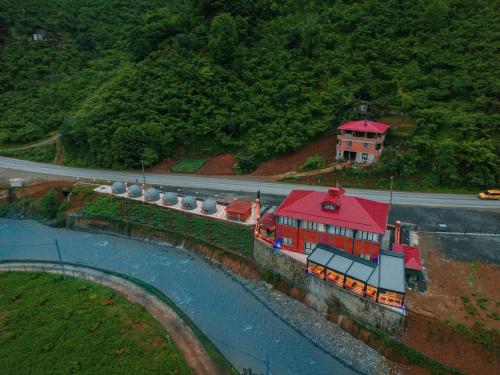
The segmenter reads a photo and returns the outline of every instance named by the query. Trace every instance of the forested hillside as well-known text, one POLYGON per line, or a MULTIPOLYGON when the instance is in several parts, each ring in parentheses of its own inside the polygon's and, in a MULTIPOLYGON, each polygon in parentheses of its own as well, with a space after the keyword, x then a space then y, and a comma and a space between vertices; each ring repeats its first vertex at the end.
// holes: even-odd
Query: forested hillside
POLYGON ((236 151, 240 172, 251 171, 261 161, 296 150, 310 140, 327 133, 346 120, 357 116, 356 109, 360 103, 369 103, 373 116, 388 111, 404 112, 417 121, 417 130, 397 149, 389 147, 376 169, 381 175, 398 174, 406 177, 431 172, 435 184, 485 186, 498 182, 500 146, 498 55, 499 20, 497 2, 493 0, 371 0, 364 1, 238 0, 136 0, 132 2, 115 0, 0 0, 0 121, 0 143, 22 143, 45 137, 53 131, 62 130, 66 163, 118 168, 136 167, 142 158, 147 165, 154 165, 165 157, 194 154, 203 156, 236 151), (47 31, 45 40, 30 40, 36 27, 47 31))

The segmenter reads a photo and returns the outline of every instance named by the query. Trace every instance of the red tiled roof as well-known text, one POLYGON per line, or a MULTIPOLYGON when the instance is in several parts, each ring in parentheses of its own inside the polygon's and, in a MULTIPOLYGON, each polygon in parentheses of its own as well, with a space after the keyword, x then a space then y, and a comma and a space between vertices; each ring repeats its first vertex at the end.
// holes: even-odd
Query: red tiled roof
POLYGON ((354 120, 346 123, 338 127, 339 130, 345 130, 358 131, 383 134, 391 127, 389 125, 382 123, 373 121, 365 120, 354 120))
POLYGON ((388 217, 388 213, 389 205, 387 204, 361 198, 343 195, 343 189, 330 188, 331 193, 305 190, 293 190, 274 213, 277 216, 285 216, 303 220, 311 221, 379 234, 385 234, 388 217), (336 210, 323 209, 322 203, 332 201, 333 198, 341 203, 336 210))
POLYGON ((260 224, 270 227, 270 226, 274 226, 275 222, 274 221, 275 217, 274 213, 269 212, 264 215, 264 216, 260 218, 259 223, 260 224))
POLYGON ((404 245, 398 244, 393 244, 393 251, 399 253, 403 253, 405 261, 405 268, 421 271, 422 270, 420 254, 420 251, 418 247, 404 245))
POLYGON ((229 211, 234 213, 238 213, 242 214, 246 212, 250 209, 252 208, 252 202, 239 200, 234 200, 224 209, 227 211, 229 211))

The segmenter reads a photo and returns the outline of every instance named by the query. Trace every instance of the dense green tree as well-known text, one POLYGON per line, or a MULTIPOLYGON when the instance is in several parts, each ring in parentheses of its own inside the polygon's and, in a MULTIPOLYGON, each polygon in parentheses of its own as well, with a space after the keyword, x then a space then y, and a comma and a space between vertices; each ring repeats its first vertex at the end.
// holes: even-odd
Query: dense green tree
POLYGON ((450 140, 446 140, 436 143, 432 165, 432 171, 437 183, 438 184, 444 186, 457 186, 461 180, 459 172, 459 159, 457 156, 458 152, 458 148, 456 143, 450 140))
POLYGON ((225 152, 236 153, 240 172, 250 172, 262 161, 297 150, 308 142, 329 132, 344 121, 360 115, 357 109, 361 103, 369 103, 372 116, 393 111, 406 113, 416 121, 417 127, 410 137, 390 146, 374 169, 381 178, 393 174, 407 178, 422 177, 440 184, 486 186, 498 183, 498 161, 500 153, 500 85, 498 79, 498 59, 495 47, 499 31, 496 2, 492 0, 375 0, 371 1, 233 0, 222 1, 194 0, 137 0, 124 6, 122 0, 89 0, 82 2, 59 0, 7 0, 0 9, 0 144, 23 143, 43 138, 59 131, 63 134, 64 162, 68 164, 121 168, 137 167, 142 159, 149 166, 167 157, 197 156, 202 157, 225 152), (46 40, 36 42, 30 38, 34 29, 40 27, 48 31, 46 40), (438 165, 451 167, 443 173, 438 165))
POLYGON ((53 219, 56 217, 60 204, 58 193, 53 190, 49 190, 45 195, 41 197, 38 203, 38 210, 40 214, 45 218, 49 219, 53 219))
POLYGON ((219 63, 226 63, 231 61, 235 52, 238 40, 238 33, 236 28, 236 24, 233 17, 229 14, 223 13, 214 17, 211 22, 208 37, 208 47, 214 60, 219 63))
POLYGON ((429 29, 433 30, 437 30, 445 26, 446 22, 447 22, 449 9, 447 3, 443 0, 431 0, 429 4, 426 8, 423 14, 423 19, 425 24, 429 29))

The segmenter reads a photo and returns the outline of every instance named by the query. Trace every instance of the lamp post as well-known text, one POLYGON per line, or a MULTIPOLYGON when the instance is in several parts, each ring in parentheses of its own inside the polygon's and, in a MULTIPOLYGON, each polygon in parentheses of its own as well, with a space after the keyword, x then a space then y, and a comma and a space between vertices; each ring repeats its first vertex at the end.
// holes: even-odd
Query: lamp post
POLYGON ((390 184, 390 195, 389 210, 389 212, 392 206, 393 192, 393 181, 394 177, 395 176, 391 175, 390 180, 391 181, 390 184))
POLYGON ((62 273, 63 278, 66 278, 65 274, 64 265, 61 253, 57 239, 55 239, 55 244, 57 252, 60 265, 62 273))
POLYGON ((144 163, 142 159, 141 160, 141 165, 142 169, 143 181, 144 185, 146 185, 146 181, 144 167, 144 163))

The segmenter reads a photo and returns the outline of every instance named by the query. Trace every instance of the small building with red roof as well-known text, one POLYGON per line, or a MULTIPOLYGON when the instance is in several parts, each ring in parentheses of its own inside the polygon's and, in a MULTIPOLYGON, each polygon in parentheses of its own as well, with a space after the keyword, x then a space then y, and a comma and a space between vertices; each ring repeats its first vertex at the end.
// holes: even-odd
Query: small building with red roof
POLYGON ((385 138, 390 126, 386 124, 364 119, 350 121, 338 127, 337 146, 337 150, 336 157, 338 161, 348 161, 357 164, 369 164, 377 160, 382 153, 383 145, 385 138))
POLYGON ((229 220, 244 222, 251 216, 252 210, 252 206, 253 206, 252 202, 236 199, 231 202, 225 209, 226 213, 226 218, 229 220))
POLYGON ((276 239, 280 241, 282 249, 295 252, 309 254, 315 249, 317 244, 323 244, 376 263, 379 255, 381 241, 386 231, 388 217, 389 205, 367 199, 345 195, 345 190, 341 188, 329 188, 327 192, 307 190, 293 190, 276 210, 274 213, 276 225, 276 239))
POLYGON ((418 282, 422 271, 421 257, 419 248, 415 246, 411 246, 395 243, 393 245, 393 252, 403 254, 404 258, 404 262, 406 277, 409 282, 418 282))

